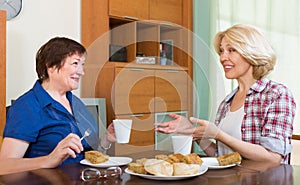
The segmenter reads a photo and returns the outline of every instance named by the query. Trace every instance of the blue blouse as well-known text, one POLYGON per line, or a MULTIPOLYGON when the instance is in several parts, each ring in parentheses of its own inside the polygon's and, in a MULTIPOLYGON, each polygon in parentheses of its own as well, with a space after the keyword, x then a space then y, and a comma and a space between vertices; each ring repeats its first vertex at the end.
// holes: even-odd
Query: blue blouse
MULTIPOLYGON (((84 149, 89 151, 93 147, 97 147, 98 139, 98 132, 96 123, 92 115, 79 98, 74 95, 70 92, 67 92, 67 97, 72 107, 73 115, 68 112, 62 105, 51 97, 42 87, 40 81, 36 81, 32 89, 21 96, 13 103, 8 112, 6 124, 4 131, 4 137, 14 138, 26 141, 30 143, 28 148, 23 158, 30 158, 44 156, 50 154, 61 140, 65 138, 69 133, 74 133, 81 137, 86 129, 89 128, 93 131, 92 135, 88 137, 88 141, 94 142, 88 144, 85 139, 82 142, 84 149)), ((74 159, 71 157, 67 158, 62 164, 65 164, 78 162, 84 158, 84 153, 82 152, 74 159)))

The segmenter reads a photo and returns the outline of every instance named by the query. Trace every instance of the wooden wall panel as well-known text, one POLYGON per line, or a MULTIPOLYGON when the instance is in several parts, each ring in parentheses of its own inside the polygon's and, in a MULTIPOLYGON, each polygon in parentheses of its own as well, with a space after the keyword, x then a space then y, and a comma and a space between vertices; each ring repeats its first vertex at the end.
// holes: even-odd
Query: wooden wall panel
POLYGON ((3 130, 5 125, 6 117, 6 12, 0 10, 0 146, 1 148, 3 130))

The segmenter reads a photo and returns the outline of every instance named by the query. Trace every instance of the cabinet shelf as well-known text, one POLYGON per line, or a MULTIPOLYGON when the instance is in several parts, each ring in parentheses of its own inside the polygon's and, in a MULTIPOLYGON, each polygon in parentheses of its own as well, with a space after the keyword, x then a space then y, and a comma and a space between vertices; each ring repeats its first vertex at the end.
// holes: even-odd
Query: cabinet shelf
POLYGON ((134 126, 129 144, 125 145, 121 145, 115 144, 112 148, 116 155, 120 155, 132 152, 154 150, 154 115, 157 113, 186 111, 188 115, 192 113, 192 86, 191 82, 192 74, 192 58, 188 55, 192 49, 191 37, 187 30, 192 30, 192 0, 89 0, 87 1, 82 1, 82 39, 86 47, 92 44, 92 52, 88 56, 85 65, 86 72, 82 79, 81 90, 81 97, 86 97, 105 98, 107 110, 107 126, 111 123, 113 119, 120 118, 126 118, 133 119, 134 126), (156 64, 136 64, 136 56, 154 57, 156 64), (166 57, 169 65, 160 65, 160 63, 163 51, 166 51, 166 57), (122 59, 110 56, 117 49, 123 50, 115 56, 121 55, 122 59), (106 38, 92 42, 104 35, 106 38), (93 20, 94 16, 98 20, 93 20), (126 55, 123 54, 125 48, 126 55))

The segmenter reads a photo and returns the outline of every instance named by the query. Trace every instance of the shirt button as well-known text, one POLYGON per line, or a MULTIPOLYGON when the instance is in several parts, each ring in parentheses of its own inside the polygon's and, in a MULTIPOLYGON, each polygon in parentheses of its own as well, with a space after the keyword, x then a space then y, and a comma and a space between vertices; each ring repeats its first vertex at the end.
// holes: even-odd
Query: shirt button
POLYGON ((242 130, 244 133, 246 129, 244 128, 242 128, 242 130))

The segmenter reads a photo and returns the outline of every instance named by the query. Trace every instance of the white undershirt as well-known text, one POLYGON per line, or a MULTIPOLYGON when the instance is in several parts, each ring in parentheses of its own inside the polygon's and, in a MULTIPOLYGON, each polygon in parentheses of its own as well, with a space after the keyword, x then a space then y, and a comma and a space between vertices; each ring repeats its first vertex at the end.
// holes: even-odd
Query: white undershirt
MULTIPOLYGON (((233 112, 229 111, 225 117, 226 118, 222 119, 219 125, 219 127, 221 130, 234 137, 241 140, 241 127, 244 114, 244 106, 233 112)), ((219 141, 218 142, 218 156, 227 154, 233 152, 233 150, 223 143, 219 141)))

